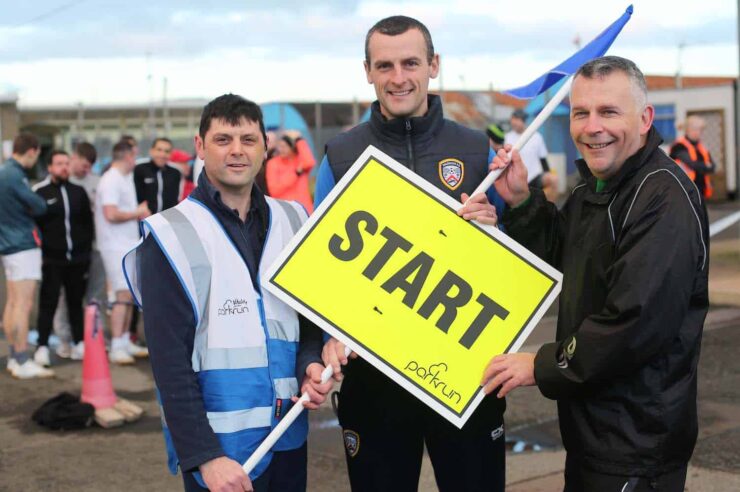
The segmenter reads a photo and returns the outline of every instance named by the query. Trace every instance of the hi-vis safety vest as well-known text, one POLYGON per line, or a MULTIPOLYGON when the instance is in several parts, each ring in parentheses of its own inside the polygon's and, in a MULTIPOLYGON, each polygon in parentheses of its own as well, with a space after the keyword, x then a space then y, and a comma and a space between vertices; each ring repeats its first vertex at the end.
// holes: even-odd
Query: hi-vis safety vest
MULTIPOLYGON (((299 339, 299 321, 295 311, 266 291, 254 289, 249 270, 221 224, 205 205, 191 197, 172 208, 145 219, 142 225, 144 236, 152 234, 180 280, 192 306, 196 322, 193 352, 191 362, 199 382, 208 420, 226 455, 243 464, 292 405, 290 398, 299 392, 295 365, 299 339)), ((272 262, 307 218, 305 210, 297 203, 277 200, 267 197, 270 213, 270 223, 259 268, 260 275, 272 262)), ((305 443, 308 427, 305 411, 272 448, 277 451, 296 449, 305 443)), ((125 255, 123 262, 124 272, 135 300, 141 305, 137 248, 125 255)), ((179 464, 163 411, 160 407, 170 470, 175 475, 179 464)), ((249 475, 251 479, 258 477, 268 466, 272 456, 269 452, 249 475)), ((195 477, 204 486, 199 472, 195 477)))
MULTIPOLYGON (((699 154, 708 169, 711 167, 711 159, 708 151, 700 141, 696 145, 692 144, 684 135, 675 141, 671 147, 671 153, 674 147, 679 144, 684 146, 688 150, 689 156, 692 161, 696 161, 699 154)), ((696 172, 689 166, 678 159, 673 159, 689 177, 692 181, 696 181, 696 172)), ((713 194, 713 190, 710 178, 708 174, 704 174, 704 198, 711 198, 713 194)))

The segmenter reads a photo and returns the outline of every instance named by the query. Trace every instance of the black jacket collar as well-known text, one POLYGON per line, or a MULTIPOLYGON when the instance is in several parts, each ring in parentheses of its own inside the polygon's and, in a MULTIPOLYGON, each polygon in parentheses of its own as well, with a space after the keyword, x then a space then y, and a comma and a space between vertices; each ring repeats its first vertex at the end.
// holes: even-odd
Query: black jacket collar
MULTIPOLYGON (((628 158, 617 173, 607 181, 606 185, 598 195, 607 198, 616 190, 619 189, 622 183, 640 170, 645 164, 663 141, 661 136, 653 125, 648 132, 645 145, 638 150, 635 154, 628 158)), ((596 178, 589 169, 584 159, 577 159, 576 165, 582 178, 586 183, 589 190, 594 192, 596 188, 596 178)))
POLYGON ((371 108, 370 124, 373 130, 387 138, 396 139, 404 139, 409 131, 413 137, 433 135, 439 132, 443 124, 443 113, 441 100, 439 96, 435 95, 427 95, 428 111, 424 116, 407 118, 396 118, 389 120, 381 113, 379 101, 373 102, 371 108))

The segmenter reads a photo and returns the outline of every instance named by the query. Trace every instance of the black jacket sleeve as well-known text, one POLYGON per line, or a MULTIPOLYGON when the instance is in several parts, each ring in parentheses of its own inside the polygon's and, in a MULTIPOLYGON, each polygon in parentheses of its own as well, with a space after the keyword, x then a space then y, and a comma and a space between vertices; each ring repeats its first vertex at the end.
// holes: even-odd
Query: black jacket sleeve
POLYGON ((679 160, 696 172, 704 174, 712 174, 715 170, 715 164, 711 156, 709 156, 710 162, 710 166, 707 166, 702 159, 692 160, 688 151, 684 145, 676 144, 673 148, 670 155, 671 158, 679 160))
POLYGON ((323 365, 321 357, 321 352, 323 347, 322 330, 309 320, 303 316, 299 314, 300 338, 296 363, 296 375, 299 385, 300 385, 305 374, 306 368, 312 363, 317 362, 323 365))
POLYGON ((557 207, 546 199, 544 193, 541 189, 530 187, 530 197, 525 203, 513 208, 507 206, 502 218, 502 222, 508 234, 518 242, 542 259, 556 268, 560 268, 560 255, 564 234, 564 227, 568 206, 567 201, 562 211, 558 211, 557 207))
POLYGON ((92 243, 94 239, 94 220, 91 205, 86 191, 80 187, 78 195, 79 195, 80 204, 79 215, 79 225, 82 231, 81 237, 84 244, 84 249, 88 250, 92 248, 92 243))
POLYGON ((137 202, 141 203, 147 199, 146 192, 146 188, 144 183, 145 173, 146 173, 145 169, 144 164, 140 164, 135 166, 133 173, 135 189, 136 190, 137 202))
POLYGON ((222 448, 207 419, 199 383, 191 364, 195 330, 195 319, 190 302, 174 271, 153 237, 149 235, 140 247, 140 269, 144 325, 153 373, 160 396, 165 418, 182 470, 189 471, 210 460, 224 455, 222 448))
MULTIPOLYGON (((556 399, 587 390, 587 385, 614 378, 629 376, 666 348, 678 334, 688 310, 698 271, 706 267, 707 246, 704 242, 699 217, 680 184, 665 173, 648 179, 634 200, 616 246, 615 260, 607 271, 607 299, 601 312, 587 317, 573 335, 561 341, 542 346, 535 359, 535 379, 540 391, 548 398, 556 399)), ((579 302, 570 299, 563 302, 579 302)))

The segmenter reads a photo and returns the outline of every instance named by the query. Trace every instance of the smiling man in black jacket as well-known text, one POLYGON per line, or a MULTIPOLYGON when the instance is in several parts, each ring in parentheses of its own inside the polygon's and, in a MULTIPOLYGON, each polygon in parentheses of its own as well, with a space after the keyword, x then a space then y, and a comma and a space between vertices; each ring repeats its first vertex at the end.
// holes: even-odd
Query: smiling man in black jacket
POLYGON ((54 150, 48 167, 49 177, 34 187, 34 191, 46 201, 47 213, 37 218, 42 240, 42 277, 37 328, 39 333, 38 348, 34 356, 36 362, 45 366, 50 366, 48 343, 61 288, 64 287, 74 346, 71 354, 73 359, 81 360, 84 354, 83 329, 83 297, 86 291, 94 231, 90 202, 85 188, 68 182, 70 171, 68 154, 60 150, 54 150))
MULTIPOLYGON (((502 218, 510 236, 564 272, 556 342, 543 345, 536 354, 519 353, 494 357, 484 375, 488 393, 501 384, 500 398, 516 386, 536 384, 544 396, 557 400, 561 432, 566 451, 565 491, 683 491, 687 468, 697 437, 697 368, 703 324, 708 308, 708 232, 706 212, 697 188, 659 147, 662 139, 652 125, 654 110, 648 103, 644 77, 632 61, 610 55, 585 64, 574 77, 571 95, 570 134, 584 159, 576 162, 583 180, 559 212, 539 190, 527 187, 526 171, 518 153, 495 186, 510 208, 502 218)), ((506 151, 501 152, 491 167, 503 167, 506 151)))
POLYGON ((169 139, 161 137, 154 140, 149 152, 151 160, 142 164, 138 164, 134 170, 134 180, 138 202, 141 203, 146 201, 151 213, 154 214, 170 208, 177 204, 181 193, 182 175, 178 170, 168 164, 173 145, 169 139))

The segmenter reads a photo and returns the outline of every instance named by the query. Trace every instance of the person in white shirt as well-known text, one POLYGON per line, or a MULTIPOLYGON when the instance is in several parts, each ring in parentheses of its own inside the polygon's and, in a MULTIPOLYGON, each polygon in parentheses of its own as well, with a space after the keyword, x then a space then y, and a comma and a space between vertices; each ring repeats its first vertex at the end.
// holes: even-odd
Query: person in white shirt
POLYGON ((133 147, 124 140, 113 146, 113 161, 108 171, 101 177, 96 194, 95 219, 97 245, 102 257, 108 283, 108 299, 113 304, 110 319, 112 337, 111 350, 109 355, 111 362, 122 364, 130 364, 134 361, 133 357, 147 356, 147 351, 132 342, 126 329, 129 325, 133 310, 132 298, 122 271, 121 261, 124 255, 136 246, 139 240, 138 220, 148 217, 150 213, 146 202, 137 205, 136 193, 132 174, 135 164, 135 155, 133 147))
MULTIPOLYGON (((519 152, 528 172, 528 179, 529 185, 539 188, 543 188, 543 178, 545 174, 549 172, 549 166, 547 162, 547 149, 541 134, 535 132, 529 140, 519 152)), ((522 109, 517 109, 512 114, 510 120, 511 130, 505 134, 504 143, 514 145, 520 138, 526 127, 526 121, 527 115, 522 109)))

